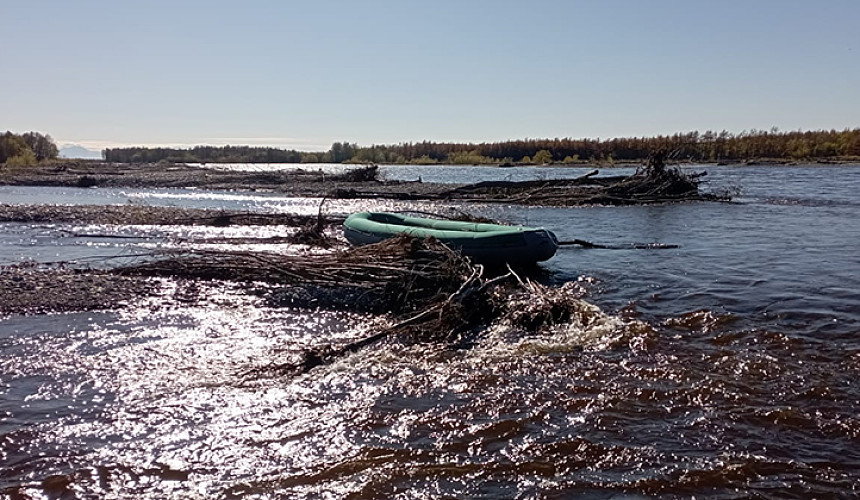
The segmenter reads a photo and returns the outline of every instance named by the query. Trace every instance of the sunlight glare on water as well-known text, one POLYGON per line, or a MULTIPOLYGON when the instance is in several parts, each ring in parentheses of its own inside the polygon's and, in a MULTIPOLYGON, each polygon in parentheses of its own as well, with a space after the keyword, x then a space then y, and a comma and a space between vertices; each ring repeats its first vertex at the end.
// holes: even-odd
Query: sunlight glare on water
MULTIPOLYGON (((47 365, 19 359, 4 362, 3 373, 19 373, 13 383, 35 393, 25 399, 27 405, 52 401, 55 408, 51 421, 45 421, 29 445, 41 449, 54 449, 73 462, 83 453, 83 461, 108 469, 107 489, 121 487, 126 495, 134 491, 153 498, 170 491, 171 475, 185 477, 196 474, 211 475, 213 468, 229 467, 213 477, 256 477, 263 462, 272 466, 269 445, 247 447, 250 440, 261 444, 271 438, 276 445, 286 430, 279 423, 288 422, 300 428, 313 419, 303 413, 302 394, 295 394, 279 380, 261 381, 243 378, 242 373, 303 348, 322 334, 332 337, 355 335, 361 318, 344 314, 274 311, 263 307, 261 300, 207 286, 210 301, 203 307, 186 307, 181 305, 145 304, 116 316, 93 317, 86 329, 59 335, 30 326, 31 337, 50 336, 55 354, 47 365), (97 421, 85 416, 71 402, 83 397, 102 409, 97 421), (71 381, 63 386, 37 377, 36 373, 50 374, 56 381, 71 381), (82 384, 98 395, 94 397, 75 388, 82 384)), ((26 458, 17 466, 22 474, 38 463, 26 458)), ((167 282, 165 296, 176 292, 167 282)), ((335 450, 329 442, 324 444, 329 453, 335 450)), ((317 448, 323 444, 311 442, 305 445, 317 448)), ((27 457, 26 446, 17 453, 27 457)))

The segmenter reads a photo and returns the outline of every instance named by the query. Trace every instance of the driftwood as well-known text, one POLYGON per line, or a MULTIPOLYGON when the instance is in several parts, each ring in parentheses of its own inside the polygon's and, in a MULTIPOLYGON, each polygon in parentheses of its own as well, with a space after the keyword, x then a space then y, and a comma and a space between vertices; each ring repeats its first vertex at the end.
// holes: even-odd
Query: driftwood
POLYGON ((301 306, 317 303, 330 307, 358 308, 370 312, 390 311, 399 314, 412 312, 442 294, 451 293, 464 276, 473 272, 470 262, 438 241, 423 241, 400 236, 377 244, 324 254, 294 255, 254 252, 187 251, 164 253, 161 259, 119 268, 113 272, 121 275, 164 276, 180 278, 226 280, 251 283, 259 282, 280 285, 283 289, 271 300, 301 306), (301 295, 292 292, 297 288, 306 293, 301 295))
POLYGON ((329 364, 344 356, 399 333, 411 332, 414 339, 417 329, 422 328, 420 338, 424 341, 447 341, 460 331, 473 325, 473 318, 462 314, 465 303, 475 302, 475 296, 487 287, 491 283, 507 277, 506 275, 494 281, 485 282, 481 280, 483 269, 478 265, 455 293, 451 293, 447 298, 437 300, 420 312, 397 322, 378 332, 361 339, 339 346, 323 345, 315 348, 303 350, 299 355, 297 360, 278 364, 272 364, 246 372, 245 376, 262 374, 268 372, 294 375, 304 373, 318 366, 329 364))
POLYGON ((329 176, 328 180, 336 182, 376 182, 380 181, 379 176, 379 166, 372 164, 356 168, 350 169, 342 173, 329 176))
MULTIPOLYGON (((323 197, 319 204, 317 217, 315 222, 304 225, 298 232, 291 236, 293 243, 297 243, 316 246, 323 248, 329 248, 335 245, 336 240, 325 232, 326 222, 326 218, 323 213, 323 209, 327 197, 323 197)), ((372 171, 374 176, 376 175, 376 167, 374 166, 372 171)))
MULTIPOLYGON (((330 254, 294 256, 245 252, 188 252, 165 254, 162 259, 117 269, 113 273, 125 276, 169 276, 175 278, 210 279, 250 282, 266 282, 282 286, 272 297, 275 302, 284 305, 337 308, 389 314, 399 319, 394 325, 365 339, 340 347, 324 346, 303 352, 298 361, 284 365, 263 367, 256 371, 303 372, 384 338, 393 332, 401 332, 435 318, 442 324, 447 316, 445 306, 474 293, 471 286, 481 277, 482 268, 472 265, 467 259, 435 240, 419 240, 404 236, 375 244, 330 254), (297 290, 314 295, 310 300, 295 302, 297 290)), ((425 340, 441 340, 458 328, 432 329, 423 333, 425 340)))
POLYGON ((477 331, 495 321, 508 321, 512 326, 533 331, 577 317, 592 309, 580 301, 580 296, 573 288, 551 289, 522 278, 511 267, 494 275, 434 239, 422 240, 401 236, 380 243, 327 254, 292 256, 244 252, 189 252, 165 254, 162 259, 116 269, 113 273, 125 276, 168 276, 180 279, 201 279, 226 280, 252 283, 265 282, 275 285, 269 297, 273 304, 382 313, 392 320, 390 325, 359 340, 341 345, 323 345, 300 352, 289 362, 259 366, 247 371, 246 376, 262 376, 274 374, 299 374, 385 339, 396 338, 411 342, 458 342, 464 334, 477 331))
MULTIPOLYGON (((447 192, 448 195, 479 192, 490 190, 506 190, 539 189, 544 188, 550 185, 557 187, 575 186, 579 185, 590 184, 594 182, 592 178, 598 174, 600 171, 595 169, 584 175, 573 179, 541 180, 519 181, 483 181, 456 188, 447 192)), ((624 177, 619 177, 616 179, 621 179, 624 177)))
POLYGON ((496 322, 505 322, 511 327, 531 332, 539 332, 556 325, 574 322, 586 326, 600 314, 599 309, 581 300, 583 292, 575 287, 550 288, 520 277, 510 267, 506 274, 489 278, 483 275, 483 268, 476 266, 470 276, 463 281, 454 293, 430 303, 420 312, 356 341, 340 346, 325 345, 301 351, 295 359, 284 363, 274 363, 254 368, 244 373, 245 378, 272 375, 299 375, 319 366, 330 364, 351 353, 388 338, 397 337, 416 342, 455 342, 464 333, 478 330, 496 322))
POLYGON ((333 198, 356 199, 388 199, 414 201, 447 201, 556 206, 598 205, 630 205, 688 201, 715 201, 728 200, 727 196, 701 193, 699 189, 700 179, 706 172, 688 174, 677 168, 665 168, 665 154, 655 153, 644 168, 629 176, 615 176, 599 177, 597 169, 574 179, 534 180, 526 181, 486 181, 470 184, 439 192, 428 191, 364 190, 352 188, 337 188, 330 194, 333 198))

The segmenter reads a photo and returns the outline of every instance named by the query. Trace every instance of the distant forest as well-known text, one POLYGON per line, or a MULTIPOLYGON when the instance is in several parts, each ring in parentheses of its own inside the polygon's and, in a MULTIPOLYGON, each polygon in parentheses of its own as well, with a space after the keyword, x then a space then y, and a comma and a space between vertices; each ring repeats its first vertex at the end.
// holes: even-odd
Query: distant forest
POLYGON ((240 146, 200 146, 188 149, 160 148, 112 148, 104 151, 105 161, 126 163, 175 162, 220 163, 311 163, 320 162, 449 164, 520 163, 527 164, 644 161, 653 151, 668 151, 679 161, 708 162, 735 162, 761 159, 786 160, 860 159, 860 128, 840 131, 801 131, 781 132, 775 128, 767 131, 751 130, 737 134, 710 131, 682 133, 654 137, 601 139, 532 139, 476 144, 427 142, 362 147, 348 142, 336 142, 327 152, 303 152, 273 148, 240 146))
POLYGON ((235 146, 198 146, 188 149, 166 148, 162 147, 156 148, 134 147, 105 149, 103 153, 106 161, 122 163, 152 163, 162 161, 182 163, 188 162, 195 163, 297 163, 302 161, 302 154, 297 151, 263 147, 235 146))
POLYGON ((16 134, 8 131, 0 135, 0 163, 9 166, 22 166, 31 165, 41 161, 52 159, 58 157, 58 148, 50 136, 41 134, 37 132, 28 132, 21 134, 16 134))

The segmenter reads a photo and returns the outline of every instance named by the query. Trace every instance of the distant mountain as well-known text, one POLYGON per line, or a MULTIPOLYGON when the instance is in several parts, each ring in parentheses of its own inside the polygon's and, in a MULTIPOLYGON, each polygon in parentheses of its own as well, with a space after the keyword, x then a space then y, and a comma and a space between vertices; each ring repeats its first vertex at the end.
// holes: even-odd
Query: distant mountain
POLYGON ((79 145, 73 144, 63 145, 59 150, 59 157, 62 158, 85 159, 102 159, 102 155, 101 151, 95 151, 87 149, 79 145))

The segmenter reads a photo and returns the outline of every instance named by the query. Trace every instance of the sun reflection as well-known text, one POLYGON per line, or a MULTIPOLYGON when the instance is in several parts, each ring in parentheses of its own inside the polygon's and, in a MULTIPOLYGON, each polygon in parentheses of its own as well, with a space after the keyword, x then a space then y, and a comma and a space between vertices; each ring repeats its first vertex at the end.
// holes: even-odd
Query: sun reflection
MULTIPOLYGON (((22 490, 39 497, 47 491, 41 482, 66 486, 80 496, 162 497, 374 496, 402 488, 418 492, 464 492, 491 484, 508 494, 543 485, 559 489, 579 481, 635 489, 638 482, 687 471, 719 471, 743 462, 744 442, 725 448, 726 436, 736 427, 763 429, 774 426, 789 434, 802 427, 854 439, 860 432, 857 417, 831 411, 811 412, 791 404, 743 406, 759 393, 746 383, 778 384, 788 372, 784 343, 776 339, 770 351, 765 342, 733 351, 726 342, 707 342, 709 357, 639 321, 613 315, 585 303, 573 322, 541 332, 523 331, 502 323, 476 333, 467 349, 438 344, 405 344, 392 339, 296 377, 248 375, 255 368, 287 359, 306 346, 352 341, 379 326, 380 319, 356 314, 269 307, 263 296, 248 294, 244 285, 155 279, 161 292, 117 312, 43 316, 17 324, 31 327, 28 335, 14 337, 17 360, 0 360, 0 369, 14 376, 24 408, 14 410, 33 424, 27 429, 12 428, 8 440, 17 447, 2 457, 47 455, 23 464, 15 477, 31 482, 22 490)), ((813 393, 831 402, 842 389, 819 381, 830 389, 813 393)), ((769 392, 791 399, 793 387, 787 383, 769 392)), ((790 365, 795 371, 812 369, 806 363, 790 365)))
MULTIPOLYGON (((362 317, 346 314, 277 310, 261 308, 260 299, 243 295, 229 297, 234 307, 225 308, 214 305, 237 291, 212 287, 206 290, 212 300, 201 306, 142 304, 75 334, 78 339, 62 347, 75 361, 59 372, 75 372, 89 380, 88 384, 103 396, 87 395, 94 404, 109 393, 111 411, 104 413, 99 421, 72 421, 53 429, 42 439, 86 443, 96 447, 88 462, 102 463, 110 470, 108 483, 113 484, 122 477, 123 489, 156 496, 173 491, 172 481, 192 480, 211 495, 224 487, 216 478, 225 474, 235 480, 257 480, 285 470, 299 471, 348 456, 355 446, 352 434, 353 416, 369 406, 380 390, 360 385, 336 369, 320 381, 304 378, 285 386, 281 380, 243 380, 237 375, 246 367, 267 362, 273 353, 288 346, 353 337, 362 317), (346 401, 321 402, 320 394, 342 394, 346 401), (212 468, 225 468, 213 477, 212 468)), ((85 384, 70 387, 42 386, 29 400, 52 397, 78 398, 85 384)), ((165 297, 177 292, 181 285, 165 282, 165 297)))

